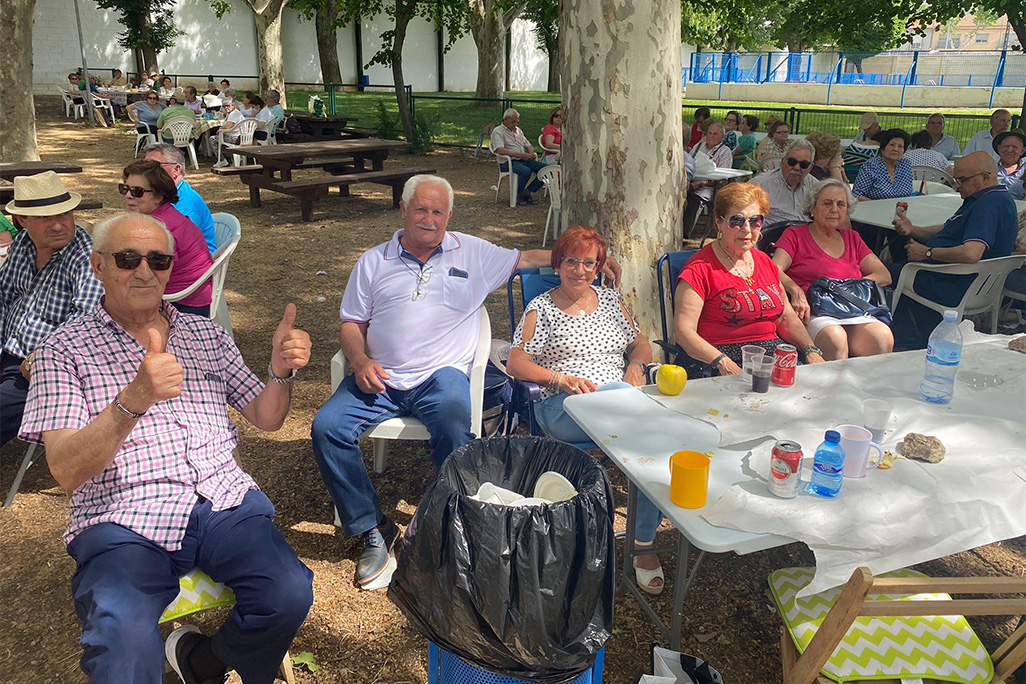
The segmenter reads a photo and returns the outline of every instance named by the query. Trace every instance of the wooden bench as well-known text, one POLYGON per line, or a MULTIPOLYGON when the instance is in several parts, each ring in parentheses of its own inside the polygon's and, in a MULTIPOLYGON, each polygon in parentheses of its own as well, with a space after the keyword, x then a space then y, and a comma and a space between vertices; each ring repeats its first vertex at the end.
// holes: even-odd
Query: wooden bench
POLYGON ((356 172, 277 182, 267 188, 298 197, 301 202, 302 217, 304 221, 311 221, 313 201, 316 197, 326 195, 330 187, 339 186, 342 195, 349 195, 348 185, 361 182, 369 182, 392 186, 393 207, 398 208, 404 183, 414 175, 436 173, 434 168, 402 168, 402 169, 356 172))
POLYGON ((263 166, 259 164, 250 164, 252 165, 241 166, 214 167, 210 168, 212 173, 222 176, 233 176, 254 173, 262 173, 263 169, 263 166))

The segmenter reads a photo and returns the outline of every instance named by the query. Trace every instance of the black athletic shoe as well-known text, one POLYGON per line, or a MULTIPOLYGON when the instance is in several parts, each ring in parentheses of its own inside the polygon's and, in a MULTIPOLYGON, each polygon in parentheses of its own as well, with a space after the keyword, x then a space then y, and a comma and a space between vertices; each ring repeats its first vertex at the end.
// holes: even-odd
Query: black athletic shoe
POLYGON ((218 676, 201 679, 194 671, 190 663, 190 656, 196 647, 208 639, 195 625, 185 625, 174 630, 168 637, 165 643, 165 654, 168 662, 185 684, 223 684, 227 678, 227 670, 218 676))
POLYGON ((360 552, 356 567, 355 579, 357 586, 363 586, 373 581, 383 572, 387 565, 389 556, 398 537, 398 528, 390 519, 386 518, 383 523, 363 534, 361 539, 360 552))

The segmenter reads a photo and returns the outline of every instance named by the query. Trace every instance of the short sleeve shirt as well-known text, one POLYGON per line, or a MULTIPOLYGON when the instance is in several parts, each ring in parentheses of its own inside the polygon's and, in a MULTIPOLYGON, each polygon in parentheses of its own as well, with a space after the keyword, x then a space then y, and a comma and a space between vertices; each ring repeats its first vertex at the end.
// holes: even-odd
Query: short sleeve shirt
POLYGON ((756 249, 751 250, 755 266, 751 284, 726 269, 714 253, 712 244, 700 250, 686 263, 679 276, 697 292, 704 302, 697 328, 698 334, 712 346, 773 339, 776 335, 777 320, 784 313, 784 292, 779 280, 778 269, 768 256, 756 249))
POLYGON ((911 162, 904 158, 898 160, 895 165, 895 173, 893 181, 881 157, 875 157, 865 162, 859 170, 852 191, 856 197, 867 197, 871 199, 885 199, 911 196, 913 191, 913 175, 911 162))
POLYGON ((478 339, 480 308, 488 294, 505 283, 515 269, 520 255, 518 250, 502 248, 471 235, 447 231, 441 244, 423 265, 412 255, 400 247, 401 229, 389 241, 366 252, 360 257, 347 282, 340 309, 342 322, 366 323, 369 355, 386 370, 390 377, 384 384, 399 390, 414 389, 441 367, 451 366, 469 373, 478 339), (419 282, 423 297, 415 300, 419 282))
POLYGON ((861 261, 872 253, 856 230, 838 230, 843 239, 844 251, 841 256, 836 258, 823 251, 811 234, 807 225, 788 227, 775 244, 776 249, 781 249, 791 257, 792 262, 785 273, 800 287, 806 291, 812 282, 821 277, 840 279, 859 278, 863 275, 860 266, 861 261))
POLYGON ((931 149, 944 155, 950 162, 956 156, 960 155, 960 147, 952 135, 943 134, 941 138, 937 143, 933 145, 931 149))
POLYGON ((1007 189, 1001 186, 992 186, 978 191, 965 199, 960 207, 939 232, 933 235, 926 243, 929 248, 948 247, 955 247, 971 241, 978 241, 987 245, 982 258, 995 258, 1011 255, 1016 238, 1018 219, 1014 202, 1007 189))
POLYGON ((770 208, 767 218, 768 223, 774 223, 782 221, 789 221, 797 223, 809 221, 810 217, 805 211, 804 206, 805 199, 818 182, 811 173, 805 176, 801 185, 795 190, 791 189, 779 168, 755 177, 752 182, 766 190, 770 197, 770 208))
MULTIPOLYGON (((211 502, 215 511, 237 506, 255 483, 238 465, 231 454, 237 445, 237 431, 227 412, 228 404, 241 412, 264 388, 246 366, 230 335, 221 326, 206 318, 180 313, 165 302, 161 308, 171 325, 167 348, 184 368, 181 396, 154 404, 137 422, 108 468, 76 488, 70 498, 71 518, 65 537, 66 543, 88 527, 107 522, 119 524, 171 551, 179 550, 193 507, 201 495, 211 502)), ((112 403, 115 396, 133 380, 146 350, 100 307, 95 312, 75 319, 52 335, 38 349, 19 438, 40 444, 43 431, 84 428, 112 403)))
POLYGON ((984 151, 991 155, 996 161, 998 158, 998 154, 993 148, 994 137, 989 128, 979 132, 973 136, 967 144, 963 152, 963 156, 967 156, 973 152, 984 151))
POLYGON ((701 142, 694 151, 696 153, 703 153, 710 157, 714 164, 719 168, 732 168, 733 157, 730 149, 724 142, 710 149, 705 142, 701 142))
POLYGON ((498 125, 493 129, 490 139, 490 148, 493 152, 499 148, 503 148, 517 152, 526 152, 530 144, 522 130, 518 126, 512 132, 504 125, 498 125))
POLYGON ((914 166, 928 166, 942 170, 946 170, 951 164, 947 157, 934 149, 927 149, 917 148, 906 151, 903 158, 907 160, 914 166))
POLYGON ((1024 176, 1026 176, 1026 161, 1020 160, 1018 167, 1009 174, 1001 163, 998 164, 998 182, 1008 189, 1013 198, 1020 200, 1024 199, 1024 176))
MULTIPOLYGON (((625 315, 620 294, 610 288, 595 288, 598 296, 598 306, 594 312, 583 316, 568 314, 557 306, 551 296, 551 291, 534 298, 525 309, 524 316, 531 311, 537 312, 534 337, 525 342, 522 337, 524 320, 523 316, 514 335, 513 344, 532 356, 533 362, 546 369, 585 378, 601 386, 622 380, 624 361, 623 354, 639 333, 636 323, 625 315)), ((543 387, 542 397, 547 398, 555 393, 543 387)))

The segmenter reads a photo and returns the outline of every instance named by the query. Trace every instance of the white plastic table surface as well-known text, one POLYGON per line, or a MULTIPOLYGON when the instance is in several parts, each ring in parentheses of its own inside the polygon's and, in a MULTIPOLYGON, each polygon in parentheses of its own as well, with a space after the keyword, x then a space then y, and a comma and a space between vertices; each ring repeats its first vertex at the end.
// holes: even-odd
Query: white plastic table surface
MULTIPOLYGON (((951 218, 962 204, 961 196, 953 192, 941 194, 917 196, 880 200, 863 200, 856 204, 851 220, 891 230, 897 202, 908 202, 906 214, 914 226, 930 226, 941 225, 951 218)), ((1017 213, 1026 210, 1026 201, 1016 201, 1017 213)))

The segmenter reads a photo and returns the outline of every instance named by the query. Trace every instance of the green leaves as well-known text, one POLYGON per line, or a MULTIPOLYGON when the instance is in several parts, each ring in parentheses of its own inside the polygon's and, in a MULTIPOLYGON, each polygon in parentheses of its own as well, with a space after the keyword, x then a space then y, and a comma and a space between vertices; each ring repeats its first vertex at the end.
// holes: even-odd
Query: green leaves
POLYGON ((292 657, 291 661, 293 668, 300 669, 304 667, 311 673, 315 672, 320 668, 313 653, 306 651, 292 657))

